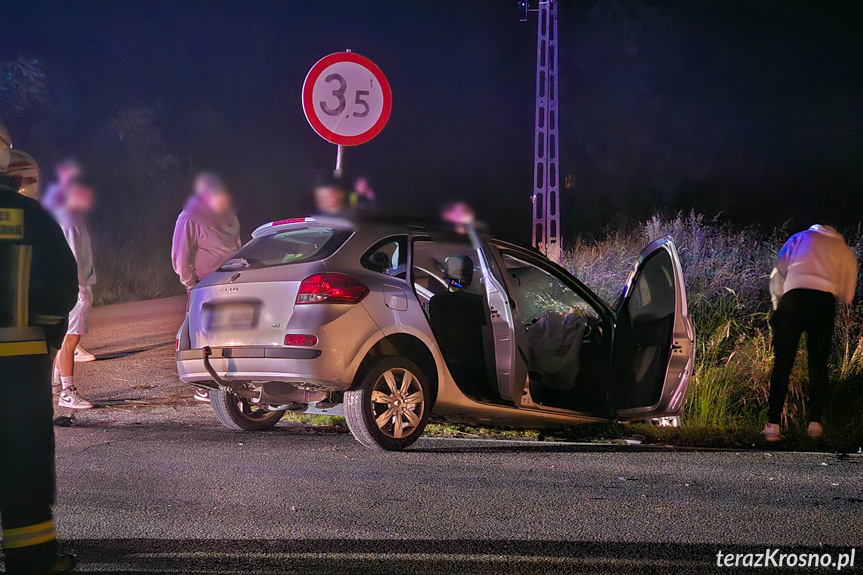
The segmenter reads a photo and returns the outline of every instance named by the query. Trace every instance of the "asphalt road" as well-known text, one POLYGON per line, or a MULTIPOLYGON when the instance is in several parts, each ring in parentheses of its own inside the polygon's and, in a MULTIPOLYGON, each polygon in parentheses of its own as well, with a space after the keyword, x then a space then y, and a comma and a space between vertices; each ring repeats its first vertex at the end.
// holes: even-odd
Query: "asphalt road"
POLYGON ((81 572, 236 573, 515 573, 712 572, 718 550, 754 554, 773 546, 789 552, 838 553, 855 546, 857 566, 863 564, 863 457, 822 454, 747 452, 691 452, 577 444, 421 439, 410 452, 377 454, 363 448, 348 435, 283 423, 270 433, 233 433, 217 425, 206 405, 194 405, 171 371, 173 335, 182 313, 182 299, 98 309, 94 331, 83 344, 101 359, 80 369, 79 388, 106 407, 79 414, 73 427, 57 429, 58 494, 57 521, 60 537, 82 558, 81 572))

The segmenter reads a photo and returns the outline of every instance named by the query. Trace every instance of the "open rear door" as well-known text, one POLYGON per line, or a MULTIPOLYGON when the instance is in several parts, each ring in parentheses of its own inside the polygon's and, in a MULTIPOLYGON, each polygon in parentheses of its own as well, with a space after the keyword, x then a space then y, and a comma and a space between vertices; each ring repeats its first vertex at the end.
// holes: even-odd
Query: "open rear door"
POLYGON ((650 244, 642 253, 623 291, 616 307, 617 319, 615 330, 613 402, 620 419, 638 419, 679 415, 682 410, 686 393, 693 368, 695 348, 695 335, 689 315, 683 274, 676 248, 670 237, 665 237, 650 244))
POLYGON ((494 340, 494 351, 497 380, 500 394, 503 399, 513 401, 516 406, 520 406, 527 379, 527 364, 517 342, 523 339, 524 329, 521 320, 518 316, 515 304, 506 291, 504 281, 498 264, 491 249, 472 227, 468 233, 479 256, 483 284, 487 297, 494 340))

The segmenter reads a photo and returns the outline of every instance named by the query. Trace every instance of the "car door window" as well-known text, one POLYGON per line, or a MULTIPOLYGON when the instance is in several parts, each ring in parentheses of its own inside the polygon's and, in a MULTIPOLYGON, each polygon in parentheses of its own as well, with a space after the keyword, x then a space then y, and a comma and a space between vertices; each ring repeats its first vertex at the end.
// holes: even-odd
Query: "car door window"
POLYGON ((448 285, 443 272, 444 263, 448 257, 455 254, 466 255, 474 262, 474 281, 465 291, 478 294, 483 294, 480 278, 481 274, 479 270, 477 253, 470 244, 463 240, 457 242, 449 238, 445 240, 436 240, 422 239, 414 241, 413 245, 412 276, 414 285, 423 305, 433 296, 448 291, 448 285))
POLYGON ((393 236, 380 241, 364 253, 360 261, 363 267, 375 272, 401 278, 406 278, 407 244, 407 236, 393 236))
POLYGON ((643 408, 655 405, 661 398, 671 355, 671 347, 675 324, 675 314, 677 301, 674 262, 669 251, 660 249, 648 256, 640 266, 630 290, 624 299, 624 305, 619 316, 618 329, 615 341, 619 350, 617 363, 622 370, 615 395, 615 406, 619 409, 643 408))
POLYGON ((632 289, 630 299, 627 305, 631 323, 635 325, 661 318, 665 318, 674 313, 676 301, 674 275, 671 258, 667 253, 659 252, 646 261, 632 289))
POLYGON ((561 280, 536 265, 504 252, 503 259, 509 279, 511 290, 523 322, 527 325, 532 324, 547 314, 556 313, 567 315, 571 314, 590 319, 599 319, 599 314, 587 301, 561 280))

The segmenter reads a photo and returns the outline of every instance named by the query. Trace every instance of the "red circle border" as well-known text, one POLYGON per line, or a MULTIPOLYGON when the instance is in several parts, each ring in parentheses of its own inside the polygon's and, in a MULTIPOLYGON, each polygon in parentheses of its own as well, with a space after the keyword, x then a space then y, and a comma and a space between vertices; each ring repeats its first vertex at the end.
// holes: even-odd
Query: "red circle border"
POLYGON ((320 59, 309 71, 303 85, 302 100, 303 110, 307 120, 316 133, 326 140, 337 145, 350 146, 360 145, 369 141, 378 135, 383 129, 387 123, 392 110, 392 94, 388 80, 378 66, 365 57, 353 52, 337 52, 320 59), (337 62, 352 62, 365 67, 372 73, 379 83, 384 93, 384 99, 382 112, 376 123, 366 132, 352 136, 343 136, 335 133, 325 127, 314 112, 314 104, 312 98, 313 87, 318 78, 327 67, 337 62))

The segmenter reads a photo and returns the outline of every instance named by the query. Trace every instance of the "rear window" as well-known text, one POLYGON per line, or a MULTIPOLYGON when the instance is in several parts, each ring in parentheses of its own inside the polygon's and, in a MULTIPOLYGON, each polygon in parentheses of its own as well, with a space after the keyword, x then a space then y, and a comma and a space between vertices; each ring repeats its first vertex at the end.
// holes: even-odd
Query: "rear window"
POLYGON ((340 230, 324 227, 302 227, 288 230, 255 238, 239 250, 236 255, 221 266, 220 271, 234 271, 322 260, 334 254, 353 233, 348 230, 340 230))

